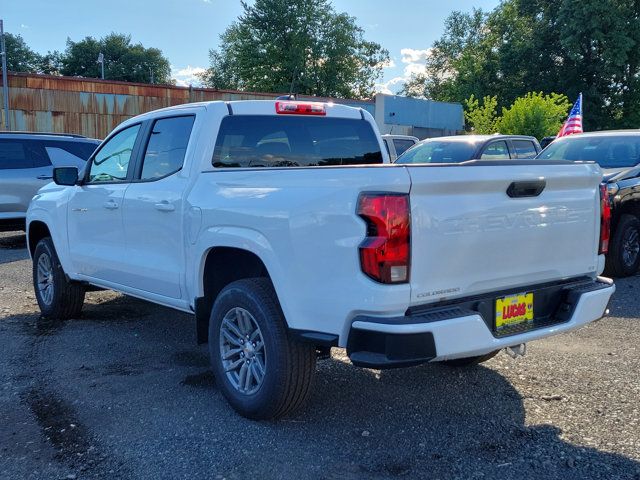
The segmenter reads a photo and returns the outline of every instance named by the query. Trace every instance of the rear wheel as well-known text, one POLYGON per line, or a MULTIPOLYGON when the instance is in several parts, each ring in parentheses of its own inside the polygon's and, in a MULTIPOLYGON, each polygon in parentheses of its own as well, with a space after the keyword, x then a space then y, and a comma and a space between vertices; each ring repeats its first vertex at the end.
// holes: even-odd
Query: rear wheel
POLYGON ((84 302, 85 288, 80 284, 68 281, 60 263, 52 241, 49 236, 39 241, 34 251, 33 260, 33 281, 36 298, 43 317, 50 320, 65 320, 79 316, 84 302))
POLYGON ((263 278, 237 280, 225 287, 217 297, 212 310, 209 327, 209 351, 216 381, 226 399, 237 412, 246 417, 257 420, 278 418, 294 412, 305 404, 310 394, 316 359, 316 351, 313 345, 297 342, 289 337, 285 321, 270 280, 263 278))
POLYGON ((441 362, 445 365, 453 367, 468 367, 480 364, 496 356, 501 350, 497 350, 483 355, 463 358, 448 360, 441 362))
POLYGON ((621 216, 612 239, 610 249, 606 259, 606 264, 605 273, 610 276, 623 277, 633 275, 637 272, 640 265, 640 220, 634 215, 625 214, 621 216))

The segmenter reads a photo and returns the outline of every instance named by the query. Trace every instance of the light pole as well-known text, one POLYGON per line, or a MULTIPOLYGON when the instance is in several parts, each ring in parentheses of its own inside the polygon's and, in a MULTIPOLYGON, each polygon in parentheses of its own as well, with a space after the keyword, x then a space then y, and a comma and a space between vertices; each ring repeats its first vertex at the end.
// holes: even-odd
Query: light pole
POLYGON ((96 63, 100 63, 101 65, 101 79, 105 80, 104 79, 104 56, 102 52, 100 52, 96 63))
POLYGON ((5 40, 3 26, 3 21, 4 20, 0 19, 0 51, 2 67, 3 87, 4 120, 4 126, 6 130, 10 130, 9 109, 9 103, 8 80, 6 60, 7 55, 6 50, 5 40))

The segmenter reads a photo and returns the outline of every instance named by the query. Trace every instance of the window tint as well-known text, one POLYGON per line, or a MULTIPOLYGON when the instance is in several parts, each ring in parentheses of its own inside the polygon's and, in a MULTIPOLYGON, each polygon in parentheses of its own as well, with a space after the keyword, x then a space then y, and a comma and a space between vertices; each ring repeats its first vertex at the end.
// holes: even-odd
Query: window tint
POLYGON ((476 150, 476 144, 471 142, 459 141, 444 141, 433 140, 418 144, 413 148, 409 150, 395 162, 401 164, 438 163, 458 163, 470 160, 472 159, 476 150))
POLYGON ((274 116, 236 115, 223 118, 212 161, 213 167, 255 167, 322 166, 382 163, 382 156, 376 135, 370 124, 360 119, 323 118, 300 116, 274 116))
POLYGON ((0 169, 18 169, 33 168, 34 164, 33 160, 28 154, 25 142, 18 140, 0 140, 0 169))
POLYGON ((534 158, 537 154, 535 146, 533 142, 526 140, 512 140, 518 158, 534 158))
POLYGON ((195 116, 183 116, 156 120, 148 142, 143 161, 143 166, 140 178, 146 180, 161 178, 174 173, 182 168, 182 167, 195 116))
POLYGON ((415 143, 414 141, 405 139, 395 139, 393 140, 397 156, 399 156, 414 145, 415 143))
POLYGON ((636 166, 640 161, 640 135, 636 136, 627 135, 623 136, 604 136, 582 137, 573 135, 553 141, 537 158, 555 160, 588 161, 594 161, 604 168, 622 168, 636 166))
POLYGON ((492 143, 485 148, 481 156, 481 159, 489 160, 510 159, 507 146, 505 141, 499 141, 492 143))
POLYGON ((89 175, 89 183, 109 182, 126 180, 129 165, 134 145, 141 125, 136 125, 128 128, 121 131, 107 141, 95 156, 91 165, 89 175))

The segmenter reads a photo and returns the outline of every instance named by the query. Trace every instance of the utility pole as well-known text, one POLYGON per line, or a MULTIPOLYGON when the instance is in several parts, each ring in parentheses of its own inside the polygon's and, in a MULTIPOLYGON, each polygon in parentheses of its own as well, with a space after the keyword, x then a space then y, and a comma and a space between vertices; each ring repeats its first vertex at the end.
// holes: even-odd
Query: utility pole
POLYGON ((9 91, 7 70, 6 59, 7 55, 6 52, 4 32, 3 25, 3 21, 4 20, 0 19, 0 51, 2 67, 3 87, 3 94, 4 116, 4 126, 5 130, 10 130, 9 109, 9 91))

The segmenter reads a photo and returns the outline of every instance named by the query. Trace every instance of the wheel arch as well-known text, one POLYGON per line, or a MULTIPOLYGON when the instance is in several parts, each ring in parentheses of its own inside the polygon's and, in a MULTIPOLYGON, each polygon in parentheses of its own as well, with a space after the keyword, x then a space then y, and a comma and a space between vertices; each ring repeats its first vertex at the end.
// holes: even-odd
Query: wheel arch
POLYGON ((267 278, 273 285, 273 279, 264 261, 256 253, 244 248, 225 246, 215 246, 207 250, 204 254, 201 269, 199 295, 195 301, 197 336, 198 343, 207 343, 208 327, 211 310, 218 295, 225 286, 235 281, 247 278, 267 278))
POLYGON ((44 221, 40 220, 31 220, 27 226, 27 245, 29 253, 32 258, 36 247, 39 241, 47 237, 51 237, 51 231, 48 226, 44 221))

